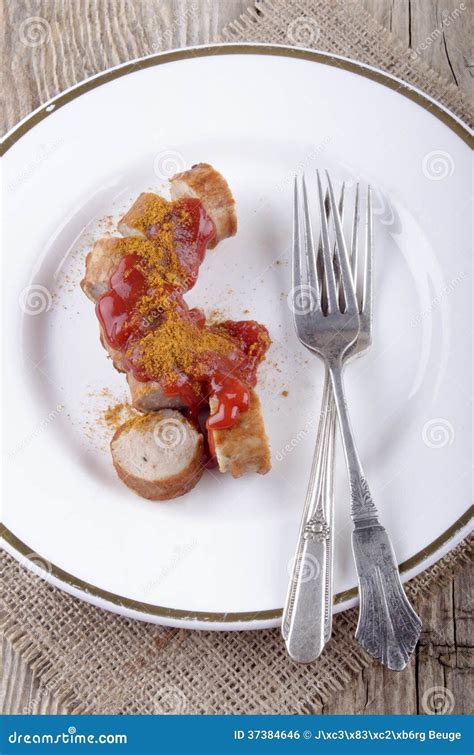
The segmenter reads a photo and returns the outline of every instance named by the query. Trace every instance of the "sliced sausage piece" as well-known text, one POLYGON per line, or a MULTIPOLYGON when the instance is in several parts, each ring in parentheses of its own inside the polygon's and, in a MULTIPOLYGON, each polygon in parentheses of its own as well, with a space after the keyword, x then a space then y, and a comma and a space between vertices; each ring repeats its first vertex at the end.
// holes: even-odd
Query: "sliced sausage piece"
POLYGON ((227 182, 220 173, 207 163, 200 163, 193 166, 190 170, 177 174, 170 179, 170 191, 173 199, 188 197, 198 198, 202 203, 204 208, 215 224, 216 230, 216 237, 208 244, 208 248, 213 248, 222 240, 236 234, 237 228, 237 219, 235 211, 235 201, 227 182))
MULTIPOLYGON (((110 277, 115 271, 123 255, 123 249, 121 249, 121 238, 108 238, 96 241, 86 257, 86 271, 85 276, 80 285, 85 294, 94 302, 107 291, 110 277)), ((123 371, 123 354, 107 344, 102 329, 99 323, 101 343, 108 353, 117 371, 123 371)))
MULTIPOLYGON (((216 226, 216 236, 207 248, 213 248, 220 240, 235 235, 237 228, 237 220, 235 212, 235 201, 227 183, 221 174, 208 164, 200 162, 187 171, 175 175, 170 181, 170 189, 173 200, 183 197, 194 197, 199 199, 216 226)), ((123 254, 127 252, 123 240, 119 238, 105 238, 95 242, 90 253, 86 256, 86 274, 81 283, 81 287, 88 297, 94 301, 107 290, 107 285, 110 277, 117 267, 123 254)), ((156 194, 150 192, 141 194, 127 213, 119 221, 119 232, 126 237, 134 236, 146 240, 147 216, 159 214, 161 204, 165 213, 167 202, 156 194)))
POLYGON ((146 229, 151 227, 153 224, 150 225, 149 218, 155 217, 159 219, 161 207, 163 212, 167 212, 168 202, 155 193, 141 193, 130 209, 118 222, 118 230, 124 236, 136 236, 142 238, 147 238, 146 229))
POLYGON ((130 488, 141 496, 150 500, 164 500, 176 498, 191 490, 197 483, 203 472, 203 436, 176 410, 166 409, 129 420, 117 430, 111 442, 111 449, 114 466, 120 479, 130 488))
POLYGON ((179 408, 184 406, 182 401, 179 396, 167 396, 162 392, 160 384, 154 381, 141 382, 136 379, 130 371, 127 375, 127 381, 130 389, 132 404, 134 408, 141 412, 147 412, 165 408, 179 408))
POLYGON ((105 338, 103 328, 99 322, 100 340, 103 347, 107 352, 109 356, 112 361, 114 368, 119 372, 126 372, 124 364, 124 356, 123 352, 110 346, 105 338))
MULTIPOLYGON (((86 257, 86 271, 85 276, 80 285, 84 292, 94 302, 108 290, 111 276, 117 269, 122 258, 127 255, 135 254, 146 258, 156 254, 156 246, 144 238, 130 238, 112 237, 97 240, 93 245, 91 250, 86 257)), ((160 261, 164 263, 164 253, 160 261)))
POLYGON ((91 250, 86 257, 86 271, 85 276, 81 282, 81 288, 91 301, 96 301, 99 297, 107 291, 110 277, 115 271, 124 253, 121 247, 122 238, 105 238, 95 241, 91 250))
MULTIPOLYGON (((231 428, 211 431, 210 444, 214 446, 220 472, 230 472, 235 479, 246 473, 255 472, 265 475, 271 468, 270 451, 268 439, 265 432, 264 423, 259 399, 255 392, 250 388, 250 402, 248 410, 240 413, 235 423, 231 428)), ((210 402, 211 413, 217 410, 217 398, 211 397, 210 402)))

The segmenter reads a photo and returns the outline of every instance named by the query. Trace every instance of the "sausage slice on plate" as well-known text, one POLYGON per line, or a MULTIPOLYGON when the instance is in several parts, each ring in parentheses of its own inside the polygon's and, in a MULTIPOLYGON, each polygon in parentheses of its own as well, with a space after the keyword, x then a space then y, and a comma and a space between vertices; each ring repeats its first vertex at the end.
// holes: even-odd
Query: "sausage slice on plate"
POLYGON ((164 409, 159 411, 129 420, 117 430, 111 442, 111 449, 114 466, 120 479, 130 488, 141 496, 150 500, 164 500, 179 497, 193 488, 201 477, 203 470, 203 436, 185 418, 178 410, 164 409))
POLYGON ((90 252, 86 255, 86 269, 85 276, 81 282, 81 287, 85 294, 94 302, 103 294, 108 290, 110 276, 114 273, 124 254, 120 238, 104 238, 95 241, 90 252))
POLYGON ((235 201, 227 182, 221 174, 208 164, 200 163, 193 166, 190 170, 174 175, 170 180, 170 190, 172 199, 179 199, 185 197, 198 198, 213 221, 216 229, 216 237, 208 244, 208 248, 214 248, 221 240, 235 235, 237 231, 237 219, 235 211, 235 201))
MULTIPOLYGON (((266 474, 271 468, 271 463, 269 443, 265 431, 259 398, 253 389, 249 389, 250 395, 249 409, 239 414, 233 426, 229 428, 209 431, 209 438, 210 446, 214 449, 220 473, 230 472, 235 479, 246 473, 255 473, 266 474)), ((211 397, 210 402, 211 413, 217 410, 217 401, 216 397, 211 397)))
POLYGON ((142 382, 137 380, 130 371, 127 375, 127 381, 130 389, 132 404, 134 408, 143 413, 165 408, 180 408, 184 406, 183 402, 179 396, 166 396, 163 392, 160 383, 155 381, 150 381, 142 382))

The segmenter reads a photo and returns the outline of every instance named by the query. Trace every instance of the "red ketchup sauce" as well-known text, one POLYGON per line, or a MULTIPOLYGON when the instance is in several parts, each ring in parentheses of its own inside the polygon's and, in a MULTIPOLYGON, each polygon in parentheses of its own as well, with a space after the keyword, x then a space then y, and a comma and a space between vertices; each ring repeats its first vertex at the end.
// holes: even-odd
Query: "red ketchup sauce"
POLYGON ((189 289, 195 284, 200 266, 204 258, 208 243, 214 238, 216 232, 214 223, 205 211, 199 199, 190 198, 181 200, 175 203, 174 208, 175 225, 173 234, 175 249, 183 269, 185 270, 189 289), (183 225, 179 223, 179 215, 182 208, 191 220, 190 224, 183 225))
MULTIPOLYGON (((137 254, 129 254, 123 257, 109 280, 109 288, 96 302, 96 311, 106 343, 127 355, 124 360, 125 368, 132 371, 137 379, 144 382, 152 380, 160 383, 163 393, 168 396, 179 396, 188 409, 189 417, 197 423, 200 410, 208 404, 210 395, 217 399, 217 407, 206 423, 211 454, 213 454, 213 430, 231 428, 240 413, 248 410, 250 398, 249 386, 255 386, 257 369, 270 343, 267 328, 254 321, 225 321, 208 327, 203 313, 198 309, 189 309, 182 295, 194 285, 209 242, 215 236, 215 227, 198 199, 184 199, 170 204, 170 215, 174 247, 183 275, 176 285, 164 282, 159 288, 149 286, 143 261, 137 254), (231 347, 226 354, 209 352, 199 354, 199 367, 186 374, 177 370, 175 381, 166 381, 158 374, 146 374, 138 359, 140 339, 163 324, 170 301, 174 312, 192 329, 218 334, 230 342, 231 347), (137 311, 137 303, 145 296, 153 296, 155 301, 163 301, 163 307, 156 307, 144 315, 137 311), (179 222, 185 212, 186 223, 179 222)), ((150 226, 146 231, 147 239, 159 241, 160 226, 150 226)))
POLYGON ((140 259, 137 255, 131 254, 123 257, 109 280, 109 290, 98 299, 96 306, 96 312, 102 328, 107 343, 112 347, 119 350, 126 347, 129 339, 140 327, 134 312, 134 308, 140 297, 147 293, 147 285, 144 275, 137 269, 140 259))

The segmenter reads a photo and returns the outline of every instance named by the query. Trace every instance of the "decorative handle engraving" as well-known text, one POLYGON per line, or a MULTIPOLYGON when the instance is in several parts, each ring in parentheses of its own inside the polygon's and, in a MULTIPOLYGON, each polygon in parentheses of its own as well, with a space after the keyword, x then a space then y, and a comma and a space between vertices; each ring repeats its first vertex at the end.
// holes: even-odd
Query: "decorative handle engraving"
POLYGON ((421 622, 408 601, 401 583, 394 551, 387 533, 378 520, 378 515, 357 451, 345 402, 341 366, 333 365, 330 371, 350 482, 352 507, 351 514, 354 524, 352 542, 359 583, 360 609, 356 638, 369 654, 375 657, 392 670, 401 670, 406 666, 420 636, 421 622))
POLYGON ((350 476, 351 504, 351 516, 354 522, 363 519, 377 517, 378 513, 372 498, 368 484, 364 476, 354 471, 350 476))
POLYGON ((303 536, 305 540, 311 540, 315 542, 324 542, 330 538, 330 528, 326 520, 325 514, 321 511, 318 511, 316 515, 309 520, 304 527, 303 532, 303 536))
POLYGON ((282 634, 291 658, 301 662, 308 662, 318 657, 331 630, 332 607, 329 588, 332 578, 332 550, 331 546, 332 526, 332 470, 334 453, 335 409, 329 379, 326 374, 316 446, 298 540, 295 559, 282 621, 282 634), (305 575, 305 566, 309 561, 312 565, 317 564, 317 569, 312 579, 308 580, 305 575))
POLYGON ((325 574, 327 551, 326 541, 309 539, 303 541, 302 549, 298 551, 298 562, 295 575, 297 581, 293 584, 291 612, 288 619, 288 633, 285 639, 287 649, 290 656, 293 660, 303 663, 311 662, 319 656, 324 646, 324 608, 325 574))
POLYGON ((401 584, 394 552, 385 529, 380 525, 366 527, 361 527, 354 530, 352 540, 359 581, 360 607, 356 638, 369 654, 378 659, 391 670, 401 670, 405 668, 419 638, 421 627, 421 621, 409 603, 401 584))

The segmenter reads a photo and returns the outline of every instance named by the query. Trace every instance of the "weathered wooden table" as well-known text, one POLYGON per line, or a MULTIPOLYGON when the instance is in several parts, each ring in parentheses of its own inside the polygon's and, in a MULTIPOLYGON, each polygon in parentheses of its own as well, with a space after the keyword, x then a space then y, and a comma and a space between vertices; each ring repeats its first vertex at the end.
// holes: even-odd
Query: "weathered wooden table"
MULTIPOLYGON (((41 103, 84 78, 118 63, 156 50, 146 49, 137 29, 146 28, 149 38, 163 39, 168 48, 207 43, 227 24, 252 4, 252 0, 138 0, 124 3, 105 0, 6 0, 3 47, 5 52, 2 67, 4 97, 2 131, 7 130, 41 103), (24 20, 35 16, 48 18, 56 32, 40 55, 28 56, 28 49, 18 43, 19 27, 24 20)), ((472 662, 472 571, 467 567, 422 606, 423 631, 416 662, 403 672, 396 674, 376 665, 366 668, 329 706, 321 706, 321 713, 423 713, 421 701, 423 691, 434 686, 447 687, 454 696, 454 713, 471 713, 472 698, 468 684, 472 662)), ((432 42, 419 52, 426 62, 467 94, 472 94, 473 59, 471 45, 471 25, 464 14, 462 19, 444 26, 443 33, 432 38, 443 19, 461 4, 457 0, 360 0, 361 4, 408 46, 416 48, 430 38, 432 42)), ((38 682, 20 658, 4 640, 2 644, 3 668, 1 713, 20 713, 26 710, 39 713, 67 713, 63 708, 47 695, 38 695, 38 682)), ((464 0, 463 5, 470 6, 470 0, 464 0)))

